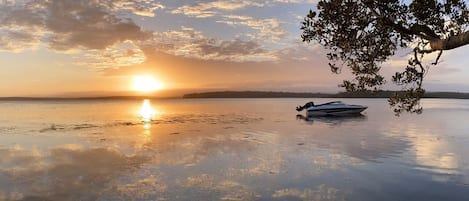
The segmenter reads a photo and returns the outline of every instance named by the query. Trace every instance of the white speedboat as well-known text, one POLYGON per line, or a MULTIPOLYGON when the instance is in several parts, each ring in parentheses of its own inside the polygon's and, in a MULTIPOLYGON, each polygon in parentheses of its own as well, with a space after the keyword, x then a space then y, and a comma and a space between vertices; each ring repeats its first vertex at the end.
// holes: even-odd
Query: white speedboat
POLYGON ((308 102, 303 106, 298 106, 296 109, 298 112, 304 110, 308 111, 307 112, 307 116, 315 116, 336 115, 354 115, 359 114, 366 109, 367 109, 367 106, 357 105, 346 104, 340 101, 332 101, 334 102, 323 103, 325 104, 316 105, 312 102, 308 102))

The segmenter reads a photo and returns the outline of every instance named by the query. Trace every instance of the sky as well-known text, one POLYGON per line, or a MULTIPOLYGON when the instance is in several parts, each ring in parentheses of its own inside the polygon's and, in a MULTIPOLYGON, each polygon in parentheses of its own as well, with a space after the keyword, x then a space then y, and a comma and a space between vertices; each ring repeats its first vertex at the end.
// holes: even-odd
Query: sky
MULTIPOLYGON (((228 90, 246 90, 312 92, 336 92, 343 90, 337 86, 343 80, 351 77, 345 69, 339 76, 331 73, 327 64, 326 49, 315 43, 306 44, 301 41, 301 21, 311 8, 316 8, 315 0, 268 0, 264 1, 228 0, 168 0, 162 1, 142 0, 0 0, 0 96, 62 96, 67 97, 90 96, 126 95, 132 92, 132 79, 139 74, 153 77, 162 83, 163 89, 153 94, 159 96, 179 96, 185 93, 194 92, 228 90)), ((450 91, 469 92, 468 46, 444 52, 439 65, 431 67, 424 84, 428 91, 450 91)), ((391 75, 405 67, 410 51, 402 50, 382 66, 382 72, 390 83, 391 75)), ((396 89, 392 84, 387 84, 383 89, 396 89)))

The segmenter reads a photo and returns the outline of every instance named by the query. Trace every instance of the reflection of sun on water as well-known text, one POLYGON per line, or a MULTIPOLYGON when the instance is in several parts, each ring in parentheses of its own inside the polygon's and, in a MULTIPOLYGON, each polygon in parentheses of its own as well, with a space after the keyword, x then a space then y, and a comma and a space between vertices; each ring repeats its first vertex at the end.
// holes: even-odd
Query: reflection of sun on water
POLYGON ((144 124, 144 128, 148 130, 151 126, 151 122, 154 116, 155 114, 156 116, 156 111, 151 107, 150 100, 146 99, 143 102, 141 108, 140 106, 139 114, 141 119, 144 124))
POLYGON ((150 101, 147 99, 145 99, 140 109, 139 113, 143 121, 148 122, 146 121, 151 121, 152 118, 155 113, 155 112, 151 106, 150 101))

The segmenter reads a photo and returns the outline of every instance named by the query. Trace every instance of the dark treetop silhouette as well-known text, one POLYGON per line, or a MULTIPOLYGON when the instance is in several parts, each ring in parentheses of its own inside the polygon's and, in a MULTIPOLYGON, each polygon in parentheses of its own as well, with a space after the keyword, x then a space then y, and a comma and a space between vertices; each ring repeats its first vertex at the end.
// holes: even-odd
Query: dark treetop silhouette
POLYGON ((424 95, 425 91, 422 87, 423 79, 431 65, 437 65, 443 51, 460 47, 469 43, 469 16, 465 0, 448 0, 444 1, 428 0, 415 0, 410 2, 398 0, 377 1, 369 0, 320 0, 317 4, 317 11, 310 10, 309 14, 305 17, 301 28, 303 32, 301 36, 304 42, 316 41, 331 51, 326 56, 331 61, 329 65, 333 73, 339 73, 344 65, 350 68, 354 76, 354 80, 345 80, 339 86, 343 87, 349 92, 369 90, 378 90, 385 83, 385 79, 379 72, 382 64, 400 48, 412 48, 413 52, 403 72, 396 72, 392 78, 393 82, 402 87, 402 92, 392 95, 388 100, 397 115, 403 111, 421 113, 422 109, 419 103, 420 98, 424 95), (434 52, 438 53, 431 64, 422 63, 423 56, 434 52), (339 60, 344 63, 340 65, 336 64, 339 60))

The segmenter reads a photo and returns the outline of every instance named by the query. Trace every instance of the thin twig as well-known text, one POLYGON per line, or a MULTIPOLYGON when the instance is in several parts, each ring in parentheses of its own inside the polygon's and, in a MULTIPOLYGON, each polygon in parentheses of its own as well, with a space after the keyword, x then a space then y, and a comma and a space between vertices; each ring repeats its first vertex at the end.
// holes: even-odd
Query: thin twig
POLYGON ((443 52, 443 50, 440 50, 436 59, 435 62, 434 62, 430 64, 434 65, 438 64, 438 62, 443 52))

